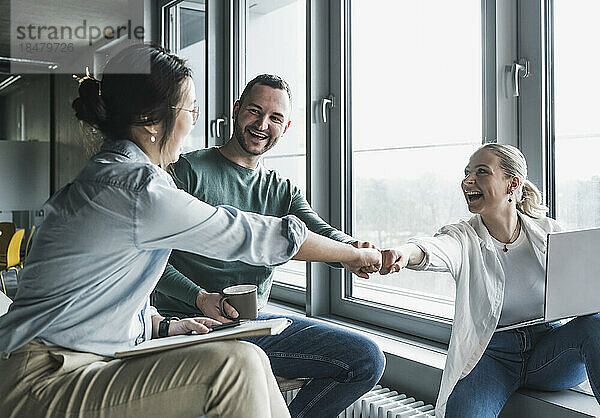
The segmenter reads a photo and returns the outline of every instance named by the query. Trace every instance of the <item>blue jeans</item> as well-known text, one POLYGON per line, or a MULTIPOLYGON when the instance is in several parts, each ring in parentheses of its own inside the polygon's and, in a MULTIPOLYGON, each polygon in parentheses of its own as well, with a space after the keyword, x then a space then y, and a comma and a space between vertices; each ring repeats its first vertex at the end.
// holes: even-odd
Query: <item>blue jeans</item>
MULTIPOLYGON (((303 317, 286 316, 293 320, 292 324, 279 335, 248 338, 244 340, 254 343, 262 348, 270 359, 273 372, 276 376, 291 378, 305 377, 311 379, 299 392, 289 406, 291 416, 295 418, 335 417, 376 384, 383 373, 385 362, 383 354, 376 344, 371 340, 348 330, 303 317)), ((259 313, 258 319, 267 319, 282 316, 263 313, 259 313)))
POLYGON ((600 313, 576 318, 564 325, 556 324, 544 324, 495 333, 479 362, 469 374, 458 382, 448 400, 446 408, 446 417, 497 417, 511 394, 521 387, 547 391, 557 391, 571 388, 581 383, 588 377, 595 397, 600 403, 600 313))

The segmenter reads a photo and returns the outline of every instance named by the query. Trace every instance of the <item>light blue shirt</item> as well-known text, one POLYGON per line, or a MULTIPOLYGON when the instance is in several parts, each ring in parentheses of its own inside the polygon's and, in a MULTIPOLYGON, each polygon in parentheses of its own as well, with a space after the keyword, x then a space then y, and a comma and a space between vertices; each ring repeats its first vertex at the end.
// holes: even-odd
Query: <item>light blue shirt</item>
POLYGON ((162 274, 172 249, 179 249, 226 261, 239 260, 252 265, 278 265, 286 262, 297 252, 307 235, 306 225, 293 216, 275 218, 243 212, 228 206, 213 207, 176 188, 170 176, 150 161, 146 154, 130 141, 106 141, 100 152, 92 158, 75 180, 56 193, 45 205, 45 220, 39 227, 24 269, 20 274, 17 294, 9 312, 0 318, 0 352, 5 356, 35 338, 74 350, 109 356, 143 342, 152 336, 151 316, 157 313, 149 303, 149 296, 162 274))

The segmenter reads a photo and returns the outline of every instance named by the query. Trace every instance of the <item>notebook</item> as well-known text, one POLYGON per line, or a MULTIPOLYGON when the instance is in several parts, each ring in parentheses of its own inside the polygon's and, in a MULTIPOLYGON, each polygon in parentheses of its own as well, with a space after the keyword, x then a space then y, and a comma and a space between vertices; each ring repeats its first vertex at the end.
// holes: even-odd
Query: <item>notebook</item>
POLYGON ((293 322, 287 318, 274 318, 266 320, 256 320, 244 322, 238 326, 209 332, 208 334, 196 335, 181 335, 157 339, 152 339, 142 343, 127 351, 115 352, 114 358, 123 358, 157 352, 170 349, 208 342, 249 337, 280 334, 284 330, 293 322))
POLYGON ((2 292, 0 290, 0 316, 4 315, 8 310, 9 306, 12 304, 12 300, 2 292))

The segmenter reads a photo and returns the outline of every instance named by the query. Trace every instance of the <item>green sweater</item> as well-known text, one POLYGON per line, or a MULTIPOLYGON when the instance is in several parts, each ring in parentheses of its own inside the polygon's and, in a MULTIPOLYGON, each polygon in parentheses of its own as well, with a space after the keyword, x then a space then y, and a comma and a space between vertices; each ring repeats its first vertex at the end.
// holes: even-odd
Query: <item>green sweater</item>
MULTIPOLYGON (((176 184, 182 189, 203 201, 214 206, 221 205, 230 205, 245 211, 280 217, 293 214, 303 221, 311 231, 338 241, 349 243, 355 239, 330 226, 314 212, 298 188, 290 180, 279 175, 276 171, 267 169, 261 164, 255 169, 249 169, 238 165, 225 158, 215 147, 192 152, 182 156, 174 166, 176 184)), ((274 267, 264 266, 253 266, 240 262, 225 262, 182 251, 174 250, 165 271, 152 296, 152 303, 163 315, 190 316, 203 314, 195 307, 196 296, 202 290, 209 292, 218 292, 228 286, 239 284, 254 284, 258 286, 258 307, 263 307, 267 302, 272 284, 274 267)))

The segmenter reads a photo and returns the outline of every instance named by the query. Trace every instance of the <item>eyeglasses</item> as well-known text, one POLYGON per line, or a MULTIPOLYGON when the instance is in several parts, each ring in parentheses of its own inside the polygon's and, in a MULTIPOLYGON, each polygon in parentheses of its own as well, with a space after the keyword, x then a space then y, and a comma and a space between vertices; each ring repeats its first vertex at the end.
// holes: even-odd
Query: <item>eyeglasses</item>
POLYGON ((182 108, 184 107, 170 106, 174 109, 179 110, 183 110, 189 112, 191 112, 193 117, 193 124, 195 125, 199 117, 199 106, 195 105, 192 109, 182 108))

